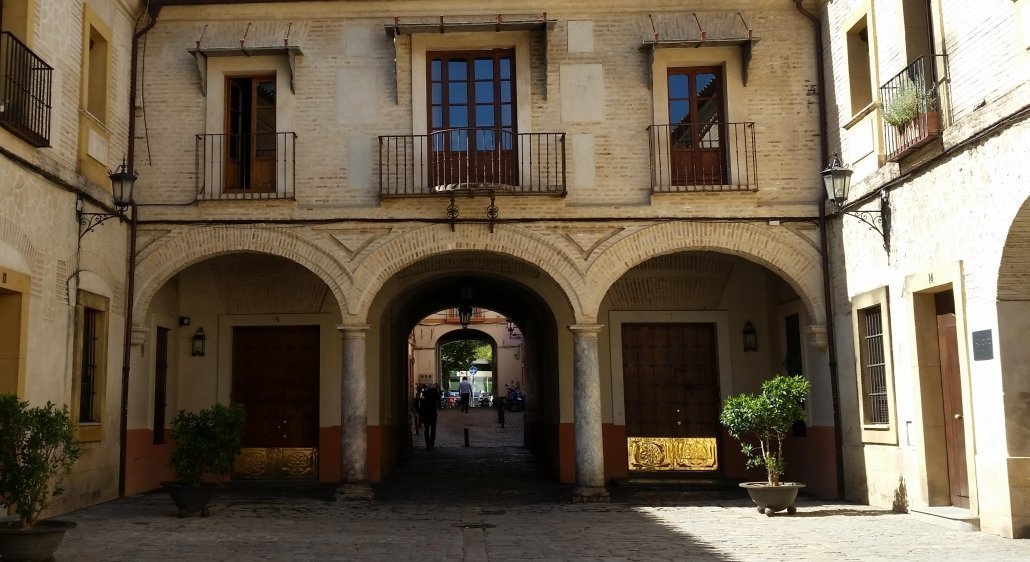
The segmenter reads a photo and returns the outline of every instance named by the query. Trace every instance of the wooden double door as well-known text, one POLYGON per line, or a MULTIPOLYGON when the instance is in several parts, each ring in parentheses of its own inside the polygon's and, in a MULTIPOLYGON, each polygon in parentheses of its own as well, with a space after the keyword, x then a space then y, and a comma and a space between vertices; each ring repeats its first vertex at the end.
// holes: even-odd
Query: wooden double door
POLYGON ((716 326, 709 323, 678 323, 674 324, 622 324, 623 371, 629 462, 630 470, 714 470, 718 467, 717 452, 720 430, 718 419, 720 400, 718 372, 716 326))
POLYGON ((319 374, 320 352, 318 326, 250 326, 233 328, 233 371, 232 400, 244 406, 247 416, 243 440, 244 450, 236 464, 235 474, 237 478, 262 479, 314 478, 317 474, 319 374))

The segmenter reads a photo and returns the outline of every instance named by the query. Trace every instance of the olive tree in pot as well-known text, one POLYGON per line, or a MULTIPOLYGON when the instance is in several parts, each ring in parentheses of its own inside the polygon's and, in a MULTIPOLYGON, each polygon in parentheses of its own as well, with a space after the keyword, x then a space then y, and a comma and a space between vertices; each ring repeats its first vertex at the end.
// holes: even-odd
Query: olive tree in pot
POLYGON ((72 521, 41 519, 41 515, 48 506, 52 497, 60 495, 63 491, 60 480, 79 457, 80 450, 74 435, 74 428, 67 407, 60 408, 49 402, 44 406, 32 407, 12 394, 0 395, 0 501, 18 516, 18 520, 0 523, 0 559, 5 561, 50 559, 60 545, 65 532, 77 525, 72 521))
POLYGON ((790 434, 795 423, 808 421, 803 402, 811 389, 811 383, 801 375, 787 376, 777 375, 771 379, 764 381, 759 394, 740 394, 727 398, 719 418, 731 436, 741 442, 748 468, 764 466, 767 473, 767 482, 746 482, 739 485, 747 490, 760 512, 770 516, 774 513, 786 509, 790 515, 796 512, 794 505, 798 491, 804 484, 781 481, 786 464, 783 454, 783 440, 790 434))
POLYGON ((205 475, 227 476, 231 470, 236 456, 240 453, 245 417, 244 409, 239 405, 228 406, 217 404, 195 413, 180 410, 172 422, 172 437, 174 442, 170 459, 178 480, 163 483, 178 508, 180 518, 199 511, 204 518, 209 515, 208 507, 217 490, 224 486, 220 483, 206 482, 202 480, 205 475))

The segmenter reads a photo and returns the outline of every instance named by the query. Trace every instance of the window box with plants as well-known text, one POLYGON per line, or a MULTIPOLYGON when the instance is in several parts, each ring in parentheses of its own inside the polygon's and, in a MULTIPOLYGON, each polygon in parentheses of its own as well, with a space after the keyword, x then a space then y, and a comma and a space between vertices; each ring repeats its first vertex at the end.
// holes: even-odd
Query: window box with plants
POLYGON ((899 85, 885 101, 883 112, 884 121, 893 128, 895 142, 889 148, 893 157, 916 148, 940 133, 940 119, 935 92, 922 86, 914 80, 906 80, 899 85))
POLYGON ((225 485, 220 482, 203 481, 206 475, 225 477, 229 475, 236 457, 240 453, 246 413, 241 405, 216 405, 196 412, 179 411, 173 421, 171 434, 173 441, 171 463, 175 471, 177 480, 163 483, 178 509, 180 517, 199 512, 202 517, 208 516, 210 503, 217 491, 225 485))
POLYGON ((18 516, 18 520, 0 523, 0 557, 3 561, 32 560, 49 560, 60 545, 66 531, 75 527, 75 522, 41 518, 52 498, 62 493, 61 477, 68 472, 79 456, 80 450, 74 436, 74 427, 67 407, 60 408, 49 402, 44 406, 33 407, 13 394, 0 395, 0 502, 18 516))
POLYGON ((805 399, 811 389, 811 383, 801 375, 787 376, 778 375, 763 382, 759 394, 741 394, 728 397, 725 402, 719 419, 731 436, 741 442, 748 468, 764 466, 767 474, 767 482, 746 482, 739 485, 747 489, 759 512, 769 516, 786 509, 789 515, 797 512, 794 505, 798 492, 805 484, 782 481, 786 466, 783 451, 783 440, 792 433, 794 424, 798 422, 806 422, 805 399))

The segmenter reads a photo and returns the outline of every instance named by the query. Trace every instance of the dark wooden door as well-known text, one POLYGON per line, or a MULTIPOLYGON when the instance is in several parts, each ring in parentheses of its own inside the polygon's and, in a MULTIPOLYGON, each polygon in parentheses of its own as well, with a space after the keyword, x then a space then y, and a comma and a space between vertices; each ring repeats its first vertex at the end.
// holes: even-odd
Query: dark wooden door
POLYGON ((429 53, 428 60, 429 143, 432 186, 470 186, 515 185, 517 176, 516 152, 517 140, 515 108, 515 84, 514 53, 510 48, 484 51, 429 53))
POLYGON ((275 192, 277 154, 276 117, 276 82, 274 76, 261 78, 235 77, 227 79, 227 104, 226 108, 227 128, 225 139, 225 190, 232 192, 275 192))
POLYGON ((153 413, 153 444, 161 444, 165 442, 167 385, 168 359, 168 349, 169 329, 158 327, 156 336, 155 355, 155 379, 153 413))
POLYGON ((722 69, 717 67, 669 68, 668 78, 671 179, 674 185, 720 185, 726 183, 726 169, 724 140, 728 132, 724 117, 722 69))
POLYGON ((247 417, 243 442, 243 447, 274 448, 290 447, 303 448, 316 448, 318 440, 319 348, 319 326, 263 327, 235 327, 233 333, 233 401, 244 405, 247 417))
POLYGON ((717 354, 715 324, 623 324, 623 366, 626 408, 626 429, 628 437, 717 437, 719 433, 718 416, 719 398, 717 354))
POLYGON ((956 318, 954 312, 939 313, 937 319, 945 434, 949 480, 952 504, 958 507, 969 508, 969 495, 965 443, 963 402, 962 401, 957 345, 956 318))

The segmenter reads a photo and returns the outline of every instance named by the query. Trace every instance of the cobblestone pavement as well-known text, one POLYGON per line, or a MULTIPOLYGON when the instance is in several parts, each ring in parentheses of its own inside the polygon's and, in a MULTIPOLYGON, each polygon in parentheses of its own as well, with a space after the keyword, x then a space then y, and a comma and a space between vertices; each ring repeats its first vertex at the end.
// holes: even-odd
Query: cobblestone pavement
POLYGON ((472 410, 471 414, 443 411, 436 449, 429 451, 417 446, 387 481, 375 486, 375 502, 342 503, 329 500, 332 490, 307 484, 246 486, 238 483, 219 499, 209 518, 179 518, 167 495, 157 492, 129 497, 66 515, 80 525, 68 533, 56 557, 57 561, 170 560, 648 560, 1030 560, 1030 541, 1008 540, 982 533, 954 531, 928 524, 912 516, 849 503, 800 500, 798 515, 767 517, 756 512, 742 491, 722 496, 686 490, 639 491, 614 488, 612 504, 571 504, 571 487, 554 483, 535 460, 517 444, 521 439, 521 415, 509 413, 505 430, 497 428, 493 412, 472 410), (470 430, 470 448, 463 447, 464 427, 470 430))

